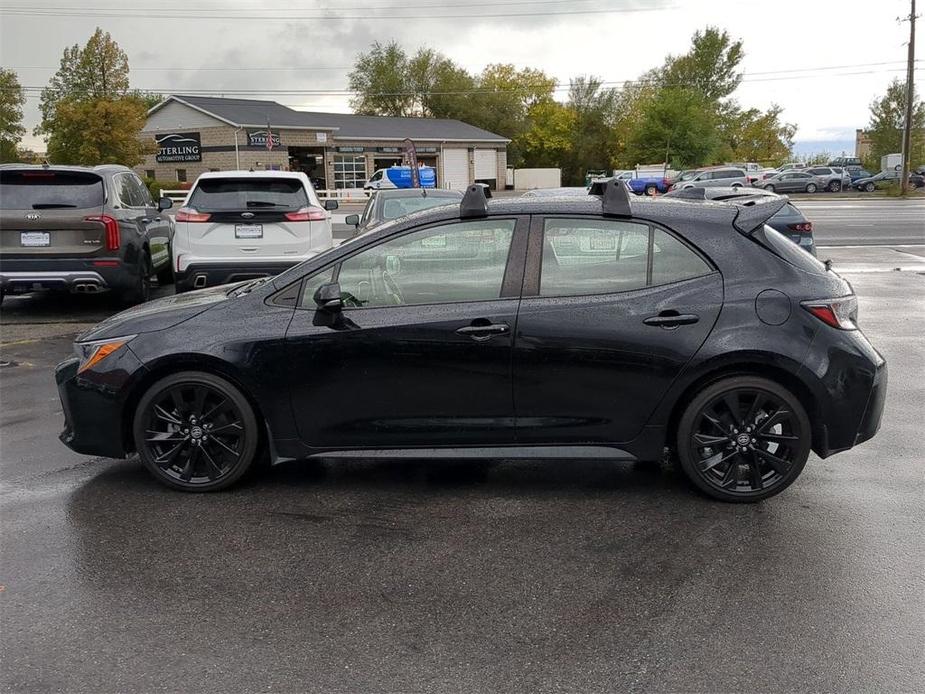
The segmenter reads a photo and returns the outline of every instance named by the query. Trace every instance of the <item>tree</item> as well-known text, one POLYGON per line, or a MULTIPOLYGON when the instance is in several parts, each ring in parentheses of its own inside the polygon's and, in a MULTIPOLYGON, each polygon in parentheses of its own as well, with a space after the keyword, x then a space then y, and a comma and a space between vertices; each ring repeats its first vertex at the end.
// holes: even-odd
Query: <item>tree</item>
POLYGON ((410 116, 415 115, 416 100, 410 92, 411 88, 409 77, 409 60, 407 55, 397 42, 393 41, 385 45, 376 42, 368 53, 362 54, 358 57, 353 70, 348 77, 349 89, 357 93, 351 100, 351 105, 356 113, 367 115, 400 116, 410 116))
POLYGON ((101 163, 119 163, 131 166, 141 162, 146 152, 153 150, 153 143, 141 141, 138 136, 144 124, 150 95, 130 91, 128 57, 109 34, 98 28, 83 47, 76 44, 64 50, 59 69, 42 92, 40 102, 42 120, 35 133, 46 135, 49 159, 57 163, 93 165, 101 163))
POLYGON ((744 54, 742 41, 733 41, 727 32, 708 26, 703 32, 697 30, 692 37, 692 47, 686 54, 679 56, 668 56, 660 73, 660 83, 669 86, 677 86, 694 89, 700 92, 708 102, 717 102, 731 96, 741 83, 742 77, 738 70, 744 54))
POLYGON ((551 167, 560 168, 572 149, 576 118, 575 112, 566 105, 556 101, 551 98, 547 98, 533 105, 528 112, 529 127, 520 138, 523 160, 528 166, 542 168, 551 167))
MULTIPOLYGON (((871 158, 879 165, 880 157, 887 154, 900 152, 902 147, 902 136, 905 118, 906 94, 905 82, 894 79, 887 88, 885 94, 871 103, 870 110, 870 121, 866 133, 871 141, 871 158)), ((913 118, 912 145, 910 159, 913 164, 925 163, 925 101, 915 100, 913 106, 913 118)))
POLYGON ((109 33, 97 28, 83 48, 76 44, 64 50, 59 68, 40 95, 40 107, 42 121, 35 134, 49 134, 53 131, 56 108, 60 102, 69 100, 80 101, 96 99, 112 99, 125 96, 129 90, 129 68, 126 54, 111 37, 109 33))
POLYGON ((60 103, 57 109, 55 134, 48 140, 48 156, 51 161, 83 165, 95 165, 105 163, 117 163, 132 167, 142 162, 146 154, 153 150, 153 143, 140 139, 138 135, 144 125, 147 111, 143 102, 133 96, 119 99, 96 99, 84 101, 68 100, 60 103))
POLYGON ((793 138, 796 132, 796 125, 781 122, 782 107, 775 105, 763 112, 758 109, 741 110, 737 105, 731 105, 721 113, 719 125, 722 144, 719 158, 724 160, 766 163, 776 165, 783 163, 788 159, 793 146, 793 138))
POLYGON ((17 147, 20 140, 25 133, 25 129, 22 125, 22 107, 25 102, 24 92, 14 71, 0 68, 0 162, 12 162, 18 160, 17 147))

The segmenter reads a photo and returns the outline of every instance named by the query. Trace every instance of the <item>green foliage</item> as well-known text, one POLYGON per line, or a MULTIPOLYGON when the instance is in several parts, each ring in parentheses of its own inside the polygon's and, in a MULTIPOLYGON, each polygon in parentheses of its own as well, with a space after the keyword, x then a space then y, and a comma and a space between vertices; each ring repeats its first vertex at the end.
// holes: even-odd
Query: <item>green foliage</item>
POLYGON ((738 70, 744 54, 742 41, 732 41, 728 33, 713 27, 708 27, 702 32, 697 30, 692 38, 692 47, 686 54, 679 56, 668 56, 660 73, 660 83, 667 86, 690 88, 700 92, 708 102, 717 102, 731 96, 741 83, 742 77, 738 70))
POLYGON ((149 191, 153 199, 156 201, 161 197, 161 190, 165 186, 154 178, 143 177, 142 179, 149 191))
MULTIPOLYGON (((886 93, 871 103, 870 110, 870 122, 866 132, 871 141, 871 163, 879 171, 880 159, 883 155, 902 151, 902 137, 905 118, 906 96, 906 86, 904 82, 894 79, 887 88, 886 93)), ((925 161, 925 103, 921 100, 913 100, 913 120, 911 162, 917 164, 925 161)))
POLYGON ((154 145, 138 139, 149 106, 154 100, 154 95, 129 90, 129 68, 126 54, 108 34, 98 28, 83 47, 76 44, 64 50, 59 69, 42 92, 40 102, 42 120, 35 134, 47 135, 48 158, 56 163, 92 165, 103 163, 120 163, 130 166, 140 163, 146 153, 152 151, 154 145))
POLYGON ((765 112, 755 109, 742 110, 733 105, 721 112, 719 124, 721 141, 727 149, 722 155, 722 160, 731 161, 758 162, 776 166, 786 162, 790 155, 796 130, 794 125, 780 122, 782 108, 774 104, 765 112))
POLYGON ((18 161, 17 146, 25 132, 22 122, 23 115, 22 108, 25 102, 25 95, 15 72, 11 70, 0 68, 0 163, 18 161))

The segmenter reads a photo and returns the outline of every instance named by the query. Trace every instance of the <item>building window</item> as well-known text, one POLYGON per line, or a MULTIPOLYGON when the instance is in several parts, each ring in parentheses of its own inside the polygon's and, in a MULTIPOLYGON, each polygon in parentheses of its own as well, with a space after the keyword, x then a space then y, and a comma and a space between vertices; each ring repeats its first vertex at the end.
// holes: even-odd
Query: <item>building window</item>
POLYGON ((366 161, 364 156, 344 155, 334 155, 334 186, 336 189, 353 188, 362 188, 367 179, 366 172, 366 161))
POLYGON ((149 179, 154 179, 156 178, 156 174, 155 170, 145 170, 145 177, 149 179))
POLYGON ((177 169, 176 171, 177 181, 182 183, 183 182, 187 182, 187 169, 177 169))

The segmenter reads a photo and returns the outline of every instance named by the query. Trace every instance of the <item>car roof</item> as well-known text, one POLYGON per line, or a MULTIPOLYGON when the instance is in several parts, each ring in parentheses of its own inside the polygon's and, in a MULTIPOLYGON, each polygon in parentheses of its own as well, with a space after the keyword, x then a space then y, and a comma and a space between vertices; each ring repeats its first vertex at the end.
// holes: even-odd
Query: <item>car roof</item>
POLYGON ((692 200, 697 199, 702 193, 702 199, 708 200, 721 201, 753 197, 786 197, 760 188, 722 187, 683 189, 666 193, 663 197, 692 200), (696 191, 696 193, 689 192, 696 191))
POLYGON ((242 170, 230 170, 228 171, 206 172, 199 175, 198 179, 225 178, 268 178, 301 179, 307 178, 306 174, 302 172, 267 170, 256 171, 242 170))
POLYGON ((438 197, 456 199, 462 199, 463 195, 462 191, 445 189, 425 188, 405 188, 403 189, 384 189, 378 190, 375 194, 377 198, 427 197, 438 197))
POLYGON ((0 165, 5 170, 19 169, 24 170, 70 171, 100 173, 127 172, 132 172, 130 168, 123 165, 115 164, 104 164, 91 167, 87 166, 43 164, 11 163, 0 165))

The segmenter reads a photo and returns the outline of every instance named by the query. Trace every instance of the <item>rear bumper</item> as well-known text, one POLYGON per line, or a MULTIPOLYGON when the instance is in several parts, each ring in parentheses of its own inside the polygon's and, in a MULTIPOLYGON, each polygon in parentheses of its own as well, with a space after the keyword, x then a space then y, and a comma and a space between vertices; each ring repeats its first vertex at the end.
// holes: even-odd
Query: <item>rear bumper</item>
POLYGON ((137 281, 137 271, 135 267, 126 264, 117 258, 93 259, 117 265, 108 267, 94 265, 92 260, 58 259, 0 259, 0 285, 5 293, 17 293, 44 290, 59 290, 91 293, 103 291, 128 289, 134 286, 137 281))
POLYGON ((294 262, 269 262, 261 263, 257 262, 245 263, 224 262, 220 263, 192 263, 183 271, 175 272, 175 285, 177 293, 181 292, 262 277, 277 275, 302 262, 305 258, 300 258, 294 262))

